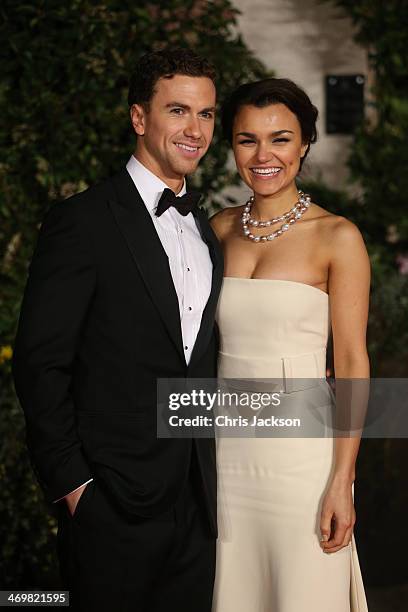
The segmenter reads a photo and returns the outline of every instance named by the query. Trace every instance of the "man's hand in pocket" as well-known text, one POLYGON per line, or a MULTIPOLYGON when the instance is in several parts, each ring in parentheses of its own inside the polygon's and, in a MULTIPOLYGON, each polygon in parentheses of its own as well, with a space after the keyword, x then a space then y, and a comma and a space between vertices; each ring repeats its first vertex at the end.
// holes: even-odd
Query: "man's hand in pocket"
POLYGON ((65 497, 66 502, 68 506, 69 511, 72 517, 74 515, 76 508, 77 505, 81 496, 85 490, 89 483, 86 483, 77 489, 66 496, 65 497))

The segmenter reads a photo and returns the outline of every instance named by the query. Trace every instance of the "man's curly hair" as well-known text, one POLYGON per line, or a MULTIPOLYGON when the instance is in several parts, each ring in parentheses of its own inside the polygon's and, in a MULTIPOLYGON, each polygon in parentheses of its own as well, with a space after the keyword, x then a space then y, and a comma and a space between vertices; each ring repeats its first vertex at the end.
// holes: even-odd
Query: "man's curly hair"
POLYGON ((137 63, 130 78, 128 98, 129 108, 134 104, 142 105, 147 110, 149 110, 149 105, 155 92, 155 86, 159 79, 164 78, 171 78, 176 74, 194 77, 206 77, 215 82, 216 74, 214 67, 208 60, 199 56, 189 49, 177 48, 166 48, 161 50, 148 53, 142 56, 137 63))

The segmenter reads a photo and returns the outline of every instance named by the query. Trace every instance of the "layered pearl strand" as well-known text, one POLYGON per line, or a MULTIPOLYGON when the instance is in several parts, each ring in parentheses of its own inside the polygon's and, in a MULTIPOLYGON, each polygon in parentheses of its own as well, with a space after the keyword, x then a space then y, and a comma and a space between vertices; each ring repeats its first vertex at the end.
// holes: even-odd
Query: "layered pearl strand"
POLYGON ((247 201, 241 218, 242 227, 244 236, 255 242, 265 242, 273 240, 289 230, 303 215, 309 208, 311 201, 311 197, 303 192, 299 190, 299 198, 295 205, 288 211, 279 216, 266 221, 258 221, 251 218, 251 211, 254 201, 254 195, 247 201), (279 229, 265 236, 256 236, 252 234, 251 229, 256 228, 263 228, 268 227, 282 221, 284 222, 279 229))

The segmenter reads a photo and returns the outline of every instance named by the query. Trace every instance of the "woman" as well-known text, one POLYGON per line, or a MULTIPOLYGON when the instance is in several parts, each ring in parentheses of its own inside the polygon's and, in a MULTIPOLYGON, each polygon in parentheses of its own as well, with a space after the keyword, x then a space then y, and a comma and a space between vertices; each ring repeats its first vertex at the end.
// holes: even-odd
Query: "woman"
MULTIPOLYGON (((295 179, 316 137, 317 111, 303 91, 289 80, 272 78, 238 87, 223 108, 223 130, 232 145, 239 174, 255 195, 244 205, 226 209, 212 218, 212 225, 223 247, 225 258, 225 277, 218 310, 221 343, 219 375, 226 378, 276 378, 287 383, 288 379, 325 379, 326 351, 330 322, 333 335, 335 373, 337 379, 368 379, 369 365, 365 341, 368 307, 370 270, 367 253, 360 232, 350 221, 330 213, 298 192, 295 179)), ((359 437, 330 437, 264 439, 220 438, 218 448, 220 531, 213 612, 364 612, 367 608, 353 536, 355 517, 352 492, 359 437)))

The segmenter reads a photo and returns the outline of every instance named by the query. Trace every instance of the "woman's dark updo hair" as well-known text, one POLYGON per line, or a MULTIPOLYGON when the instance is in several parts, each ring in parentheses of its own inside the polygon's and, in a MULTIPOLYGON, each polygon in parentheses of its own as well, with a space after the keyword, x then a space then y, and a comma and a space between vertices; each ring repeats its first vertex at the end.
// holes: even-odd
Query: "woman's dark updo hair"
POLYGON ((317 138, 316 122, 318 115, 318 110, 312 103, 306 93, 291 80, 280 78, 269 78, 260 81, 244 84, 233 91, 222 107, 221 118, 223 133, 224 137, 232 144, 233 136, 233 125, 237 114, 243 106, 253 106, 260 108, 275 104, 284 104, 297 118, 301 127, 302 143, 308 145, 305 153, 300 162, 301 169, 312 143, 316 142, 317 138))

